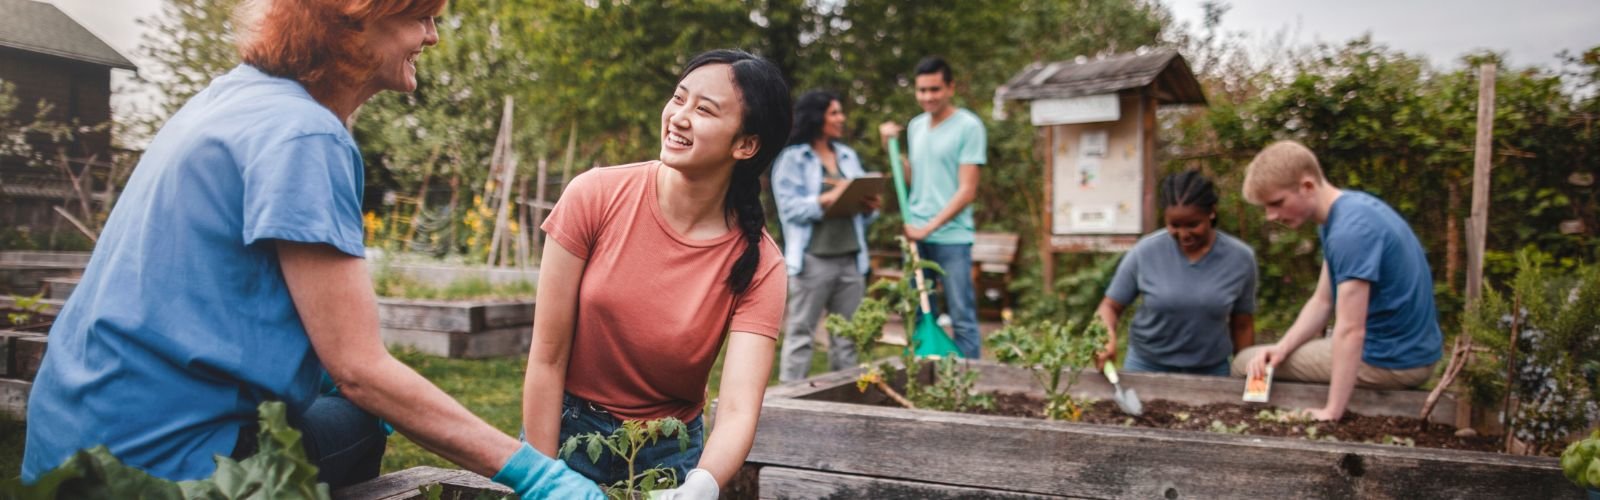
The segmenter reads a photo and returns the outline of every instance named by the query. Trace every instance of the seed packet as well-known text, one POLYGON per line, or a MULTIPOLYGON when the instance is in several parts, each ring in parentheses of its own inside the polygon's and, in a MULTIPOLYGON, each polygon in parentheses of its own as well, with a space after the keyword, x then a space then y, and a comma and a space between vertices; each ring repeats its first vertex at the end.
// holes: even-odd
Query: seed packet
POLYGON ((1248 402, 1267 402, 1269 398, 1271 383, 1273 375, 1273 367, 1269 366, 1265 369, 1264 376, 1247 376, 1247 379, 1243 396, 1243 401, 1248 402))

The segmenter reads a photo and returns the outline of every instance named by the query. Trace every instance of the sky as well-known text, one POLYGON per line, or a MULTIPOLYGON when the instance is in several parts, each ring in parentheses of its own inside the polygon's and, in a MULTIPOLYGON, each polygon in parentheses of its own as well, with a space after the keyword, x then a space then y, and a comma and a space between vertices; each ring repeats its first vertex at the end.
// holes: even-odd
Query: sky
MULTIPOLYGON (((1224 0, 1230 7, 1221 22, 1223 31, 1244 33, 1250 40, 1261 41, 1287 29, 1290 44, 1338 43, 1370 32, 1374 41, 1408 53, 1424 56, 1437 68, 1454 67, 1462 55, 1482 49, 1505 53, 1510 67, 1557 66, 1562 49, 1577 52, 1600 44, 1600 0, 1224 0)), ((159 14, 162 0, 48 0, 138 65, 147 63, 138 57, 143 28, 135 21, 159 14)), ((134 87, 130 71, 113 71, 114 112, 123 117, 151 107, 152 93, 134 87)), ((1171 9, 1177 21, 1200 26, 1203 0, 1160 0, 1171 9)))

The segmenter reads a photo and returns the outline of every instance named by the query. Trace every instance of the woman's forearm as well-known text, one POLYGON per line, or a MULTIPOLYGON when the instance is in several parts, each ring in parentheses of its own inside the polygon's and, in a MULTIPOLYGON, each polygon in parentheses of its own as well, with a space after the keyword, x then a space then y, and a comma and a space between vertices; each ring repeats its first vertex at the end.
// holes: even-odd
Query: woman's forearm
POLYGON ((563 394, 564 367, 557 367, 542 363, 536 363, 530 359, 524 382, 522 410, 522 422, 525 438, 535 449, 549 457, 557 458, 556 453, 559 449, 560 414, 563 394))
POLYGON ((708 470, 720 485, 727 485, 743 465, 753 444, 760 408, 735 408, 731 403, 719 402, 714 428, 707 438, 698 468, 708 470))

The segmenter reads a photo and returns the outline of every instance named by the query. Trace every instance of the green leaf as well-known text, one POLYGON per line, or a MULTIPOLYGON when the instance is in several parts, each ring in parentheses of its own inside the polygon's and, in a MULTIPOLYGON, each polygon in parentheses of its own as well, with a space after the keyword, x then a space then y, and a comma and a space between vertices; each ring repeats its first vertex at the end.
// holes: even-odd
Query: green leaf
POLYGON ((605 444, 604 438, 597 434, 595 434, 588 437, 588 445, 586 449, 586 453, 592 463, 598 464, 599 459, 605 444))
POLYGON ((0 484, 0 497, 24 499, 79 498, 199 499, 324 500, 330 498, 327 485, 316 482, 317 468, 308 461, 300 444, 300 433, 287 424, 285 405, 280 402, 264 402, 259 408, 261 415, 260 452, 240 462, 224 457, 217 457, 217 469, 211 478, 205 480, 174 482, 154 477, 140 470, 123 464, 103 445, 76 453, 61 466, 45 474, 32 486, 23 486, 18 478, 0 484))

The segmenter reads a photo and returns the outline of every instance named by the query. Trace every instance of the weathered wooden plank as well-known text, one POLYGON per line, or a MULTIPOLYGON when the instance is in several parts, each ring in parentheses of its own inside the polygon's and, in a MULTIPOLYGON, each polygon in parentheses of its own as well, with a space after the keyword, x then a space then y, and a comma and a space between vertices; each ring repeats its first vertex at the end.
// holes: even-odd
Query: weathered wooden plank
POLYGON ((14 369, 16 364, 13 360, 15 350, 14 343, 14 339, 19 336, 32 336, 36 334, 6 330, 0 332, 0 377, 15 377, 14 369))
POLYGON ((471 332, 483 329, 482 308, 476 303, 444 301, 434 301, 379 298, 379 318, 381 327, 388 328, 449 332, 471 332))
MULTIPOLYGON (((1241 402, 1244 379, 1175 374, 1123 373, 1123 387, 1135 388, 1143 401, 1163 399, 1185 404, 1196 405, 1224 402, 1241 402)), ((768 394, 778 397, 875 404, 882 398, 875 391, 859 392, 850 383, 861 373, 859 368, 830 373, 769 389, 768 394)), ((1356 389, 1347 409, 1365 415, 1414 417, 1427 397, 1426 391, 1356 389)), ((1027 370, 988 361, 971 361, 969 366, 981 370, 975 388, 981 391, 998 391, 1042 394, 1042 387, 1027 370)), ((1274 381, 1270 405, 1289 408, 1321 407, 1326 401, 1327 385, 1274 381)), ((1073 390, 1074 396, 1101 399, 1111 399, 1113 389, 1101 374, 1083 372, 1073 390)), ((1442 396, 1430 422, 1454 425, 1456 396, 1448 393, 1442 396)), ((900 366, 898 360, 890 359, 892 366, 900 366)), ((933 372, 925 368, 924 375, 933 372)))
POLYGON ((30 381, 34 380, 41 365, 47 348, 48 337, 44 335, 18 335, 11 338, 10 367, 12 378, 30 381))
POLYGON ((49 265, 81 268, 86 267, 92 255, 92 252, 25 251, 14 250, 10 251, 0 251, 0 264, 20 264, 49 265))
POLYGON ((392 347, 410 347, 420 352, 432 355, 453 358, 467 358, 472 359, 526 354, 531 342, 531 327, 526 325, 480 331, 474 333, 382 328, 380 333, 386 345, 392 347))
POLYGON ((39 293, 42 279, 68 276, 83 272, 83 267, 52 265, 18 264, 0 264, 0 293, 30 296, 39 293))
POLYGON ((511 489, 492 482, 488 479, 468 471, 419 466, 384 475, 369 481, 349 486, 332 492, 334 500, 408 500, 425 498, 420 491, 422 487, 437 484, 445 486, 445 493, 441 498, 453 498, 451 492, 462 492, 469 493, 461 498, 478 498, 472 493, 511 494, 511 489))
POLYGON ((381 298, 379 302, 380 326, 388 328, 469 333, 487 329, 532 324, 534 307, 532 300, 506 301, 437 301, 381 298))
POLYGON ((524 300, 493 302, 486 302, 482 304, 483 310, 483 328, 500 328, 512 326, 532 325, 534 317, 535 307, 534 302, 530 299, 524 300))
POLYGON ((0 378, 0 414, 5 414, 16 420, 26 420, 28 398, 31 390, 32 382, 8 378, 0 378))
POLYGON ((1577 498, 1582 494, 1563 478, 1554 458, 1344 443, 1313 442, 1296 439, 1080 424, 777 398, 766 400, 750 461, 757 464, 1041 494, 1115 498, 1273 498, 1289 496, 1321 498, 1577 498))
POLYGON ((759 484, 760 498, 786 500, 823 499, 927 500, 988 499, 1014 500, 1053 499, 1076 498, 1056 495, 1043 495, 979 489, 966 487, 823 472, 769 466, 761 468, 759 484))
POLYGON ((69 298, 71 294, 82 279, 78 277, 54 277, 41 280, 41 284, 43 288, 47 288, 46 297, 50 299, 64 301, 69 298))

